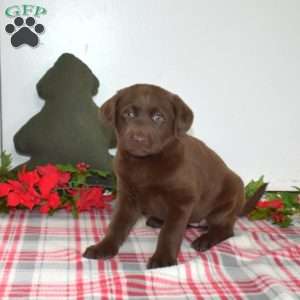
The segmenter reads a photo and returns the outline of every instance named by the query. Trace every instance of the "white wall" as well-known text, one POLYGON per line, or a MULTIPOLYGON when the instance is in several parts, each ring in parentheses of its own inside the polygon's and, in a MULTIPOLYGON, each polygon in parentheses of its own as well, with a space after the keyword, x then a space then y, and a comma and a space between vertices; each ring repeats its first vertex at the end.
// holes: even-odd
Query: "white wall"
POLYGON ((195 0, 150 0, 98 0, 33 1, 29 3, 45 7, 49 13, 38 20, 46 27, 46 31, 40 38, 42 43, 34 49, 26 46, 16 49, 11 46, 4 27, 11 20, 4 15, 4 8, 24 2, 3 0, 1 4, 1 55, 4 149, 14 154, 15 164, 25 159, 15 154, 12 142, 13 133, 43 106, 43 102, 36 96, 35 83, 63 52, 72 52, 88 64, 101 81, 100 92, 94 99, 99 105, 119 88, 138 82, 155 83, 177 93, 194 109, 195 117, 193 133, 205 141, 223 157, 228 164, 246 180, 264 174, 272 184, 271 188, 282 189, 300 183, 300 137, 299 133, 300 91, 300 0, 277 1, 273 0, 217 0, 213 1, 195 0))

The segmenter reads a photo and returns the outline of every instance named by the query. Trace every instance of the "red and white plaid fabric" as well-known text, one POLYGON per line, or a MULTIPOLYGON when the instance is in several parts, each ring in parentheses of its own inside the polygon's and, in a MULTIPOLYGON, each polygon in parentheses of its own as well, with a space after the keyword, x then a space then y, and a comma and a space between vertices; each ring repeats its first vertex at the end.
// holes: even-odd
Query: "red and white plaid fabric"
POLYGON ((81 256, 85 248, 102 238, 111 216, 111 209, 97 212, 83 213, 78 220, 62 211, 52 216, 43 216, 36 212, 15 211, 7 215, 0 215, 0 299, 105 299, 109 300, 126 299, 132 300, 153 299, 168 299, 172 300, 199 299, 300 299, 300 226, 294 226, 287 229, 280 229, 266 222, 250 222, 245 218, 238 221, 235 227, 235 236, 204 253, 197 253, 189 245, 199 234, 199 229, 187 229, 179 257, 179 266, 152 270, 145 270, 146 262, 154 251, 159 230, 146 227, 144 221, 136 226, 116 257, 106 261, 87 260, 81 256))

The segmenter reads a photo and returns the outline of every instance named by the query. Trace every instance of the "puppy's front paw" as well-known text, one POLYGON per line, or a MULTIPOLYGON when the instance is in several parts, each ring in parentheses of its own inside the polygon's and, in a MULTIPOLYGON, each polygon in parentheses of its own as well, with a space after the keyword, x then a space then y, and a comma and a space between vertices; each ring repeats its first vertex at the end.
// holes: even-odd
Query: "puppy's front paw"
POLYGON ((118 253, 118 247, 117 247, 111 243, 100 242, 100 243, 93 245, 88 247, 83 254, 83 257, 90 259, 108 259, 114 256, 118 253))
POLYGON ((205 251, 212 247, 214 245, 208 234, 203 234, 192 242, 191 246, 197 251, 205 251))
POLYGON ((177 265, 177 259, 167 255, 158 255, 154 254, 150 259, 148 262, 147 267, 149 269, 165 267, 176 265, 177 265))
POLYGON ((206 233, 202 235, 193 241, 191 245, 192 247, 193 248, 198 251, 205 251, 207 250, 230 237, 234 234, 230 231, 227 232, 223 232, 223 233, 219 235, 217 234, 212 234, 206 233))

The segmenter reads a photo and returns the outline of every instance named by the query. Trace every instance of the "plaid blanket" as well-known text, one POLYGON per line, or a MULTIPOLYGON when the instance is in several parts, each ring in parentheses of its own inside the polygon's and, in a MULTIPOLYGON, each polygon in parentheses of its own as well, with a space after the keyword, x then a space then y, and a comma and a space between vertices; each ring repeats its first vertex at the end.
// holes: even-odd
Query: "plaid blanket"
POLYGON ((197 253, 189 245, 199 234, 199 229, 191 228, 186 231, 179 258, 179 266, 150 270, 145 269, 146 262, 154 251, 159 230, 146 227, 144 221, 136 226, 116 257, 106 261, 86 260, 81 255, 86 247, 96 242, 103 236, 111 215, 111 208, 99 212, 83 213, 78 220, 62 211, 52 216, 42 216, 37 212, 14 211, 9 214, 0 216, 0 299, 114 299, 159 299, 181 300, 191 299, 300 299, 300 227, 296 226, 286 229, 280 229, 266 222, 250 222, 245 218, 238 221, 235 227, 236 236, 203 253, 197 253))

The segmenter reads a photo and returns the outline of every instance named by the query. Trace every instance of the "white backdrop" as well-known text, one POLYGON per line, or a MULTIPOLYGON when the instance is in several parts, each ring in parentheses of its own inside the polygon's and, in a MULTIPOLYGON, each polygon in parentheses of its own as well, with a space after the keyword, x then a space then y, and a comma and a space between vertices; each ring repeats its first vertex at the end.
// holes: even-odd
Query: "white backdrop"
POLYGON ((300 100, 300 0, 277 1, 273 0, 214 0, 210 1, 198 0, 150 0, 66 0, 32 1, 28 4, 41 6, 47 9, 47 14, 37 19, 47 29, 40 37, 41 44, 35 48, 24 45, 16 49, 11 46, 9 36, 3 27, 14 20, 3 14, 6 8, 13 5, 23 5, 23 1, 1 0, 1 56, 2 92, 3 148, 14 155, 14 164, 26 160, 14 152, 12 138, 15 132, 33 115, 41 109, 43 103, 36 94, 35 84, 62 52, 71 52, 88 64, 101 82, 99 93, 94 99, 99 105, 117 90, 125 86, 140 82, 158 84, 180 95, 191 107, 196 115, 192 133, 201 138, 220 154, 230 166, 240 174, 245 181, 263 174, 271 184, 271 188, 284 189, 300 183, 300 100))

